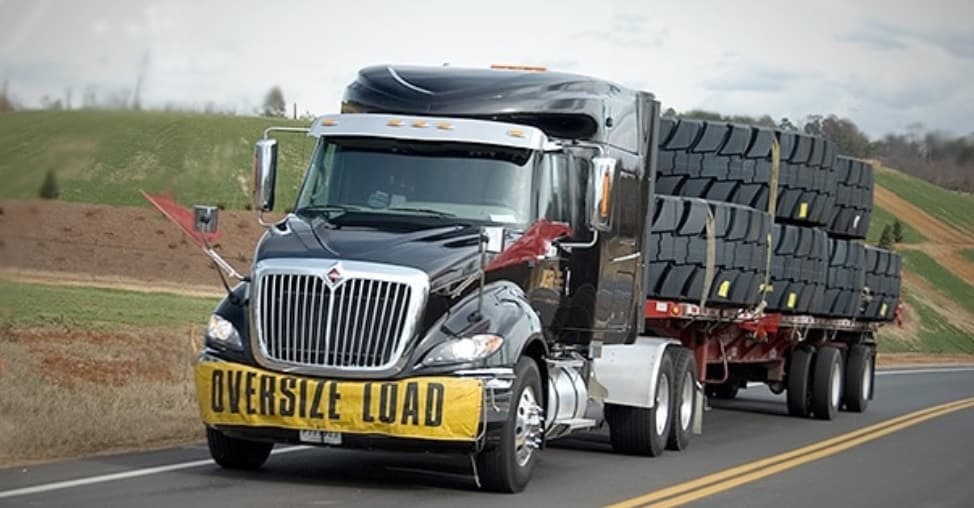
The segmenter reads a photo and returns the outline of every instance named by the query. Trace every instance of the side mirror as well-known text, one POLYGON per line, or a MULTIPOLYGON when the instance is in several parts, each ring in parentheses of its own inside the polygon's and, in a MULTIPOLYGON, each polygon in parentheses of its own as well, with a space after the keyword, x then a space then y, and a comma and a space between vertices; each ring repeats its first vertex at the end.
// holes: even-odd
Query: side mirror
POLYGON ((273 211, 275 190, 277 154, 278 150, 277 139, 261 139, 256 144, 254 158, 252 198, 252 207, 259 212, 273 211))
POLYGON ((194 217, 194 230, 200 233, 205 234, 215 233, 218 228, 218 208, 214 206, 198 205, 193 205, 194 217))
POLYGON ((609 231, 611 227, 612 193, 615 176, 617 160, 609 157, 596 157, 592 159, 593 169, 593 198, 590 204, 590 225, 593 229, 601 231, 609 231))

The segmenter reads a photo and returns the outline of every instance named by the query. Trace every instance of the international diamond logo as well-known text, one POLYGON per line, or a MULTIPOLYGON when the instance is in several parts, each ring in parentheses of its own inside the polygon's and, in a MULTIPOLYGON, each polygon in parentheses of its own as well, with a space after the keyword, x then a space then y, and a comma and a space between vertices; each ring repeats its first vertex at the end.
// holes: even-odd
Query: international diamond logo
POLYGON ((338 284, 342 280, 343 276, 339 265, 336 265, 330 269, 327 273, 327 277, 330 282, 333 286, 338 284))

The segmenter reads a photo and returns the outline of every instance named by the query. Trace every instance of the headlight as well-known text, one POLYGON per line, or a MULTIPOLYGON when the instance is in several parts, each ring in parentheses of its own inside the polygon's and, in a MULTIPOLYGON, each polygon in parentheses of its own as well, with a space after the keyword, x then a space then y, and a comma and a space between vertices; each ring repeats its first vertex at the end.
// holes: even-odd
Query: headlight
POLYGON ((465 363, 483 359, 497 351, 503 343, 503 338, 496 335, 481 334, 457 339, 451 339, 435 347, 426 357, 423 362, 424 365, 439 365, 465 363))
POLYGON ((221 349, 229 349, 242 350, 242 344, 240 336, 233 324, 219 315, 213 314, 210 318, 207 328, 206 337, 206 344, 221 349))

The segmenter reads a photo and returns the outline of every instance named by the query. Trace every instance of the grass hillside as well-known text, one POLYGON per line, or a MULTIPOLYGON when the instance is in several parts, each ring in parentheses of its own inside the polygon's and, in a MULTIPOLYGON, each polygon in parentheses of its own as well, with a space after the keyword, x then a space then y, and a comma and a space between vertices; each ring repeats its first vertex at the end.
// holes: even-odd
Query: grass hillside
POLYGON ((878 165, 876 175, 877 191, 874 211, 867 241, 876 243, 884 226, 899 218, 903 226, 903 241, 895 247, 904 258, 903 296, 907 307, 907 323, 905 329, 887 328, 881 332, 881 348, 890 351, 918 351, 940 353, 974 353, 974 266, 974 198, 974 194, 954 192, 891 169, 878 165))
MULTIPOLYGON (((249 117, 235 117, 180 113, 108 111, 76 111, 62 112, 30 111, 0 115, 0 194, 0 198, 36 198, 47 173, 54 170, 63 200, 120 205, 144 205, 144 200, 138 191, 169 192, 181 202, 218 204, 228 208, 242 208, 247 205, 254 143, 270 125, 307 126, 308 122, 249 117)), ((292 203, 312 147, 312 139, 298 134, 281 134, 279 153, 278 203, 282 209, 292 203)))

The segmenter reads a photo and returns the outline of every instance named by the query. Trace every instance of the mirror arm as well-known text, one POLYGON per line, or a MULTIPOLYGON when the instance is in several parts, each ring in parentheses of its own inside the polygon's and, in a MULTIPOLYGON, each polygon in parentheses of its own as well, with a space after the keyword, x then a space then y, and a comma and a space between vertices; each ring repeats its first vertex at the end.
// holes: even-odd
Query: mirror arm
POLYGON ((309 128, 297 127, 272 126, 267 128, 263 131, 263 139, 269 139, 269 134, 272 132, 283 132, 302 133, 306 134, 311 131, 309 128))
POLYGON ((579 140, 573 140, 571 147, 576 147, 589 148, 597 150, 600 157, 605 156, 605 149, 602 145, 585 141, 579 140))

